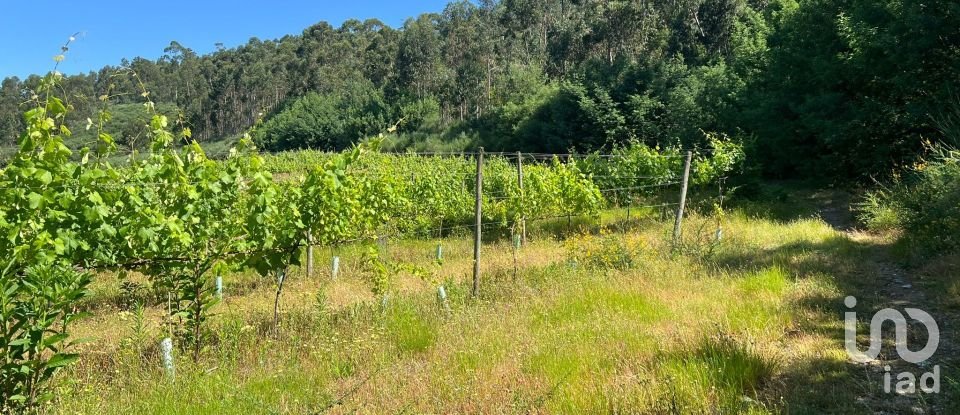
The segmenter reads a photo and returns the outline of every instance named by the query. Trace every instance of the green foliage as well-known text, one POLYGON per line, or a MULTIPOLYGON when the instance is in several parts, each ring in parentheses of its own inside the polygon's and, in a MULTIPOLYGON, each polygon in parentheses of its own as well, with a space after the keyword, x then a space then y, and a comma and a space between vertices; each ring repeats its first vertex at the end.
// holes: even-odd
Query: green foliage
POLYGON ((903 229, 902 243, 909 248, 910 254, 915 257, 924 258, 960 249, 960 158, 960 152, 948 150, 938 150, 933 160, 916 166, 909 175, 886 190, 879 190, 869 193, 860 204, 860 219, 873 230, 903 229))
MULTIPOLYGON (((376 235, 377 225, 389 221, 393 230, 423 236, 426 231, 438 232, 472 223, 475 181, 475 162, 467 158, 367 153, 342 168, 336 167, 339 155, 314 151, 270 155, 265 158, 267 168, 278 173, 298 175, 310 172, 303 183, 290 185, 311 192, 301 204, 316 212, 335 232, 327 241, 316 235, 316 242, 327 243, 376 235), (389 218, 382 212, 391 212, 389 218)), ((683 153, 677 148, 655 149, 637 142, 632 142, 612 150, 613 158, 592 154, 565 163, 557 159, 541 162, 526 161, 524 165, 524 192, 519 189, 515 161, 499 157, 487 157, 484 164, 483 221, 500 223, 506 230, 522 217, 539 218, 562 216, 591 216, 608 204, 621 204, 633 198, 653 198, 658 190, 654 186, 679 182, 683 168, 683 153)), ((698 154, 693 162, 693 185, 709 185, 735 172, 743 160, 742 145, 720 134, 707 134, 711 148, 708 154, 698 154)))
POLYGON ((711 184, 729 175, 737 173, 737 169, 745 161, 745 156, 742 144, 736 141, 732 140, 724 134, 704 133, 709 143, 711 152, 710 157, 699 158, 692 162, 692 183, 697 184, 711 184))
MULTIPOLYGON (((67 144, 76 107, 55 96, 65 78, 56 72, 36 81, 16 153, 0 172, 0 248, 8 258, 0 275, 0 312, 4 316, 2 381, 5 406, 30 409, 49 396, 43 385, 59 369, 74 361, 68 330, 94 270, 138 271, 148 276, 153 290, 167 299, 169 331, 197 361, 209 341, 209 320, 218 302, 212 285, 213 277, 246 267, 276 281, 275 322, 279 319, 280 298, 290 265, 297 265, 304 244, 336 245, 347 241, 369 239, 393 230, 413 234, 472 222, 475 163, 470 159, 375 154, 382 141, 376 138, 351 147, 353 140, 383 129, 388 110, 383 90, 369 81, 346 77, 337 81, 339 90, 308 94, 281 111, 251 136, 272 148, 350 148, 339 154, 306 152, 299 156, 261 158, 250 135, 240 138, 223 161, 211 160, 180 115, 172 122, 173 105, 154 101, 149 90, 156 82, 149 61, 139 60, 109 79, 137 89, 140 103, 126 101, 112 113, 105 108, 116 95, 104 94, 95 119, 86 119, 93 146, 74 153, 67 144), (118 143, 135 147, 141 136, 150 146, 130 156, 126 167, 117 170, 109 162, 118 143), (274 178, 272 170, 289 174, 274 178)), ((538 94, 533 98, 488 86, 488 98, 453 94, 455 90, 477 89, 485 74, 480 66, 458 70, 457 87, 440 95, 420 94, 399 109, 422 129, 450 115, 447 103, 454 97, 462 117, 478 117, 495 93, 517 105, 495 115, 509 124, 509 132, 522 135, 548 130, 552 141, 534 145, 580 148, 615 147, 621 156, 614 160, 562 161, 558 159, 528 165, 524 172, 525 188, 521 191, 513 162, 492 156, 483 166, 483 220, 512 229, 523 218, 594 215, 608 202, 591 176, 595 172, 633 172, 667 179, 677 170, 677 155, 628 140, 632 136, 618 96, 602 86, 569 81, 555 88, 542 86, 530 68, 510 81, 538 94), (586 134, 586 140, 575 140, 576 127, 586 134), (547 126, 552 121, 568 122, 565 126, 547 126)), ((389 292, 391 275, 405 271, 424 278, 426 271, 406 264, 391 263, 372 250, 367 261, 377 295, 389 292)), ((703 160, 702 180, 711 180, 735 166, 734 147, 718 139, 712 158, 703 160)), ((435 60, 441 56, 413 40, 430 40, 430 20, 411 23, 405 53, 435 60)), ((476 17, 474 7, 465 3, 449 13, 476 17)), ((178 65, 191 65, 188 51, 176 49, 178 65)), ((433 67, 413 65, 408 74, 425 74, 433 67)), ((434 78, 417 86, 425 91, 438 85, 434 78)), ((430 344, 415 339, 412 349, 421 350, 430 344)), ((184 88, 187 96, 203 92, 184 88)), ((184 111, 195 111, 193 102, 184 111)))
POLYGON ((858 220, 869 230, 875 232, 889 232, 897 230, 901 228, 903 224, 901 209, 896 204, 888 190, 882 189, 877 189, 866 193, 857 205, 858 214, 857 215, 858 220))
POLYGON ((131 306, 130 311, 123 312, 123 320, 130 319, 130 334, 122 339, 120 343, 120 349, 138 359, 140 358, 150 339, 148 326, 145 314, 145 308, 143 303, 137 302, 131 306))
POLYGON ((529 216, 542 217, 554 212, 569 216, 574 215, 594 216, 603 205, 604 200, 599 188, 580 170, 576 163, 561 164, 555 157, 551 171, 541 183, 553 188, 553 192, 543 192, 548 194, 553 193, 553 205, 548 208, 551 210, 530 212, 529 216))
MULTIPOLYGON (((254 139, 269 151, 304 148, 338 150, 385 129, 388 120, 405 120, 397 132, 399 148, 460 150, 481 145, 490 150, 552 152, 608 150, 635 141, 657 148, 703 148, 710 144, 701 131, 753 138, 746 149, 753 168, 771 177, 886 178, 920 159, 925 139, 956 145, 957 74, 960 12, 952 2, 921 3, 903 0, 806 1, 684 0, 677 2, 578 2, 550 1, 453 2, 441 13, 423 14, 394 29, 377 20, 348 20, 338 27, 322 22, 278 40, 251 39, 247 44, 202 56, 174 41, 158 61, 137 58, 91 73, 65 77, 61 84, 71 126, 98 119, 99 103, 114 103, 114 122, 104 130, 123 146, 142 141, 139 126, 149 122, 150 112, 140 108, 141 92, 148 89, 156 111, 193 129, 197 142, 236 137, 265 116, 268 121, 254 139), (119 73, 139 73, 137 80, 119 73)), ((0 86, 0 139, 10 142, 25 125, 19 114, 43 82, 40 76, 6 78, 0 86)))
MULTIPOLYGON (((496 108, 478 121, 478 129, 482 137, 483 144, 489 148, 494 148, 515 150, 527 147, 535 148, 537 143, 530 141, 533 137, 526 137, 527 131, 534 128, 532 118, 536 112, 554 98, 559 91, 555 85, 543 84, 541 80, 525 80, 521 79, 516 81, 518 89, 505 91, 510 94, 508 99, 503 105, 496 108)), ((521 75, 528 75, 530 71, 519 71, 521 75)))
MULTIPOLYGON (((724 332, 709 338, 705 338, 693 347, 666 359, 663 363, 665 371, 672 377, 682 378, 685 382, 670 386, 672 395, 680 402, 690 402, 693 397, 701 396, 705 393, 714 393, 719 400, 712 402, 713 407, 734 412, 744 412, 753 401, 743 399, 742 391, 757 390, 763 381, 770 378, 777 368, 777 362, 763 357, 752 345, 724 332)), ((675 409, 679 411, 689 411, 693 408, 681 407, 675 409)))
MULTIPOLYGON (((109 112, 103 112, 103 129, 78 131, 76 139, 81 142, 96 139, 95 134, 102 133, 109 134, 117 145, 125 147, 131 150, 138 150, 148 147, 151 139, 146 134, 153 115, 152 111, 140 103, 131 103, 127 104, 119 104, 111 106, 109 112)), ((168 103, 160 103, 156 105, 156 113, 166 116, 169 120, 176 120, 179 116, 179 110, 175 105, 168 103)))
POLYGON ((86 294, 86 288, 90 282, 90 275, 59 264, 48 263, 26 268, 17 275, 9 275, 9 265, 0 282, 0 316, 4 322, 0 337, 0 348, 3 354, 3 363, 0 367, 0 411, 13 410, 33 407, 50 399, 53 394, 43 386, 59 370, 77 360, 78 355, 67 351, 74 344, 66 328, 80 315, 76 310, 76 305, 86 294))
POLYGON ((584 234, 566 240, 564 244, 568 259, 574 264, 596 270, 603 270, 610 269, 625 270, 634 267, 639 261, 642 248, 636 241, 629 241, 618 235, 603 233, 598 235, 584 234))
POLYGON ((363 260, 364 267, 369 276, 371 284, 371 290, 375 296, 380 297, 384 296, 389 292, 395 271, 391 263, 382 257, 379 247, 375 245, 371 245, 364 251, 363 260))
POLYGON ((559 88, 553 89, 543 102, 533 110, 529 117, 523 119, 515 129, 516 145, 520 150, 563 153, 570 149, 585 151, 600 147, 618 140, 624 140, 629 137, 620 137, 623 121, 616 106, 602 90, 595 89, 591 91, 580 83, 565 82, 559 88))
POLYGON ((400 101, 398 113, 403 121, 403 130, 416 131, 432 131, 437 129, 440 125, 440 103, 435 99, 430 97, 422 99, 400 101))
MULTIPOLYGON (((221 163, 210 160, 195 141, 181 149, 173 147, 174 135, 168 131, 168 121, 164 115, 154 113, 148 133, 152 143, 149 156, 130 164, 126 177, 131 184, 123 187, 118 204, 131 209, 128 213, 116 219, 126 248, 123 254, 136 268, 150 276, 155 287, 159 287, 168 294, 171 321, 176 322, 173 330, 183 346, 192 348, 195 360, 199 356, 206 333, 204 326, 216 301, 209 271, 230 266, 230 254, 243 247, 242 219, 246 211, 243 202, 246 194, 244 182, 256 165, 248 160, 249 140, 242 140, 227 162, 221 163)), ((147 101, 146 107, 152 111, 152 102, 147 101)))
POLYGON ((852 0, 841 2, 820 1, 804 2, 783 1, 772 3, 769 64, 758 78, 753 80, 754 88, 746 97, 753 107, 745 112, 744 126, 760 137, 751 156, 768 158, 763 166, 769 175, 814 177, 889 176, 892 170, 907 168, 922 155, 924 140, 938 136, 935 121, 945 103, 949 103, 957 80, 956 66, 960 59, 960 52, 953 46, 960 42, 960 34, 951 29, 960 22, 960 11, 951 2, 922 3, 907 1, 852 0))
MULTIPOLYGON (((382 131, 386 128, 386 107, 382 94, 366 83, 348 85, 347 89, 328 94, 310 93, 296 100, 287 108, 283 109, 269 119, 258 131, 255 137, 259 145, 269 150, 280 150, 306 148, 329 150, 337 150, 346 148, 351 144, 366 136, 382 131)), ((411 114, 411 117, 418 116, 428 117, 427 114, 411 114)), ((417 118, 417 122, 424 123, 424 118, 417 118)))
POLYGON ((64 122, 69 108, 54 94, 63 78, 59 73, 53 72, 42 79, 32 102, 33 108, 25 113, 26 130, 20 137, 18 151, 0 173, 0 246, 5 258, 0 271, 0 313, 3 321, 0 333, 0 349, 3 358, 0 373, 0 411, 30 409, 51 397, 44 384, 59 370, 77 359, 69 350, 72 345, 68 327, 77 317, 76 304, 85 297, 90 276, 82 267, 110 256, 110 249, 99 244, 99 239, 112 237, 117 231, 115 227, 104 226, 100 220, 111 213, 110 207, 95 186, 98 181, 117 177, 109 166, 100 162, 101 150, 109 151, 112 144, 107 137, 92 155, 88 149, 83 150, 80 164, 70 161, 71 152, 64 143, 71 132, 64 122))
POLYGON ((406 353, 418 353, 426 350, 436 342, 438 328, 435 320, 418 309, 417 304, 407 301, 397 301, 386 309, 385 324, 399 351, 406 353))

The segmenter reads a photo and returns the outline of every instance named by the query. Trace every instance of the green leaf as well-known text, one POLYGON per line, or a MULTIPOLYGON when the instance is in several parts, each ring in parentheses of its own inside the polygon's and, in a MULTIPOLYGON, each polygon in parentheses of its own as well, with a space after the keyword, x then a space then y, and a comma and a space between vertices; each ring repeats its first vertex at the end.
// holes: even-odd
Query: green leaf
POLYGON ((51 172, 44 170, 39 170, 35 173, 35 177, 44 185, 47 185, 51 183, 53 179, 51 172))
POLYGON ((19 346, 26 345, 31 343, 31 339, 29 338, 19 338, 19 339, 12 341, 7 344, 10 346, 19 346))
POLYGON ((51 116, 55 116, 60 115, 66 113, 66 109, 62 102, 59 98, 54 97, 50 97, 48 102, 47 109, 51 116))
POLYGON ((88 195, 88 199, 91 203, 98 204, 103 204, 103 200, 99 193, 97 192, 92 192, 88 195))
POLYGON ((43 201, 43 196, 35 192, 32 192, 27 196, 30 209, 36 209, 40 206, 43 201))
POLYGON ((51 336, 44 340, 42 345, 44 348, 48 348, 62 342, 70 336, 66 333, 58 333, 58 334, 51 336))
POLYGON ((46 364, 47 368, 58 368, 66 366, 73 363, 78 360, 79 356, 78 354, 68 353, 58 353, 53 356, 46 364))

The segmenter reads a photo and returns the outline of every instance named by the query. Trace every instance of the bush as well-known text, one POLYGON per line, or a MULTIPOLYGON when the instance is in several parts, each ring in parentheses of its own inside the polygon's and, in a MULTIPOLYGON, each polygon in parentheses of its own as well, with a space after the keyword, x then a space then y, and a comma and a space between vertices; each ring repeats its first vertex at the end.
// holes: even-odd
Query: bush
POLYGON ((613 269, 624 270, 632 268, 637 264, 642 247, 639 242, 625 239, 617 235, 602 232, 598 235, 584 234, 567 239, 564 245, 567 252, 567 257, 572 263, 591 269, 613 269))
POLYGON ((857 218, 867 229, 873 232, 891 232, 902 228, 902 222, 900 209, 892 198, 890 191, 883 189, 868 192, 857 206, 858 213, 857 218))
POLYGON ((905 239, 920 248, 931 253, 937 253, 960 249, 960 151, 943 151, 937 161, 918 167, 913 181, 897 199, 904 212, 905 239))
POLYGON ((898 228, 904 232, 902 240, 911 250, 914 256, 925 257, 951 251, 960 250, 960 151, 952 150, 938 150, 934 161, 918 164, 911 173, 888 190, 880 190, 869 193, 860 205, 860 219, 870 230, 886 230, 898 228))
POLYGON ((90 274, 77 271, 62 262, 28 267, 20 275, 3 275, 0 279, 0 312, 6 328, 0 335, 0 351, 5 362, 0 368, 0 413, 25 411, 51 399, 54 393, 45 384, 61 369, 77 360, 79 355, 65 351, 73 344, 67 327, 80 315, 75 306, 86 294, 86 289, 90 282, 90 274))
POLYGON ((346 148, 363 137, 377 133, 386 129, 387 106, 384 102, 382 92, 367 84, 359 83, 340 93, 323 95, 316 93, 310 93, 294 101, 290 105, 268 119, 257 133, 255 138, 259 146, 272 151, 310 148, 326 150, 338 150, 346 148))

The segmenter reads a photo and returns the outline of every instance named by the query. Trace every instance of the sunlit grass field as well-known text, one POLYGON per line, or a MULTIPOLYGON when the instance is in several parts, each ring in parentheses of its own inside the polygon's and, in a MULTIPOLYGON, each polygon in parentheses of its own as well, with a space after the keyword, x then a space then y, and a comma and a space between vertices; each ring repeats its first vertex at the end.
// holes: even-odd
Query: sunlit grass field
POLYGON ((509 238, 490 237, 483 247, 481 297, 471 298, 472 242, 470 235, 445 236, 443 264, 435 262, 436 240, 389 240, 384 251, 390 260, 419 264, 430 276, 394 275, 386 300, 374 296, 360 261, 362 247, 317 248, 315 276, 308 277, 301 268, 291 274, 282 299, 282 323, 278 332, 272 331, 274 284, 248 273, 225 276, 225 300, 214 308, 212 340, 195 363, 187 352, 177 353, 175 377, 165 375, 159 354, 164 304, 154 303, 139 311, 122 302, 136 288, 122 287, 116 276, 101 275, 86 306, 92 315, 79 322, 73 334, 90 340, 81 346, 82 360, 56 378, 56 398, 46 410, 51 413, 218 413, 774 413, 865 412, 856 399, 868 385, 848 362, 843 347, 842 298, 868 283, 859 270, 864 243, 854 242, 816 218, 776 220, 738 210, 721 219, 694 215, 685 222, 683 243, 670 244, 671 221, 636 217, 625 223, 625 211, 607 211, 599 218, 531 225, 529 242, 515 253, 509 238), (339 277, 331 279, 330 256, 342 257, 339 277), (437 285, 445 285, 449 310, 438 300, 437 285), (715 240, 717 223, 723 226, 722 240, 715 240))

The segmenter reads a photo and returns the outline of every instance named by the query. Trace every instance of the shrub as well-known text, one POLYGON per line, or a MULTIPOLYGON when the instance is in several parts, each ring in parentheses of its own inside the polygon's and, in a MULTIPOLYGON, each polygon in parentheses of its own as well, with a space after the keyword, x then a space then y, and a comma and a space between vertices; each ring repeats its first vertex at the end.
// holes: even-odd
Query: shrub
POLYGON ((5 328, 0 335, 0 350, 3 354, 4 363, 0 368, 0 413, 28 409, 47 401, 53 396, 45 384, 59 370, 77 360, 79 355, 65 351, 73 344, 68 331, 69 324, 79 316, 75 306, 85 295, 90 279, 89 273, 79 272, 64 264, 56 263, 29 267, 19 275, 4 275, 0 280, 0 312, 5 328))
POLYGON ((634 241, 626 240, 618 235, 603 232, 599 235, 585 234, 568 239, 564 244, 567 251, 568 258, 572 263, 592 269, 616 269, 623 270, 632 268, 637 262, 641 246, 634 241))
POLYGON ((387 109, 380 91, 367 84, 361 83, 352 86, 343 93, 322 95, 317 93, 310 93, 296 100, 266 121, 255 137, 259 146, 272 151, 308 148, 331 150, 341 150, 363 137, 385 129, 387 109))
POLYGON ((858 212, 857 219, 869 230, 875 232, 890 232, 902 228, 902 223, 900 209, 892 198, 890 191, 883 189, 879 189, 867 193, 861 202, 856 205, 858 212))
POLYGON ((905 241, 930 254, 960 249, 960 151, 940 151, 937 160, 918 167, 910 183, 897 196, 897 202, 905 212, 904 221, 905 241))
POLYGON ((913 256, 925 257, 960 249, 960 151, 943 149, 936 151, 934 160, 917 165, 904 179, 895 183, 891 189, 875 191, 868 194, 860 204, 860 219, 870 230, 887 230, 898 227, 904 232, 902 240, 909 247, 913 256))

